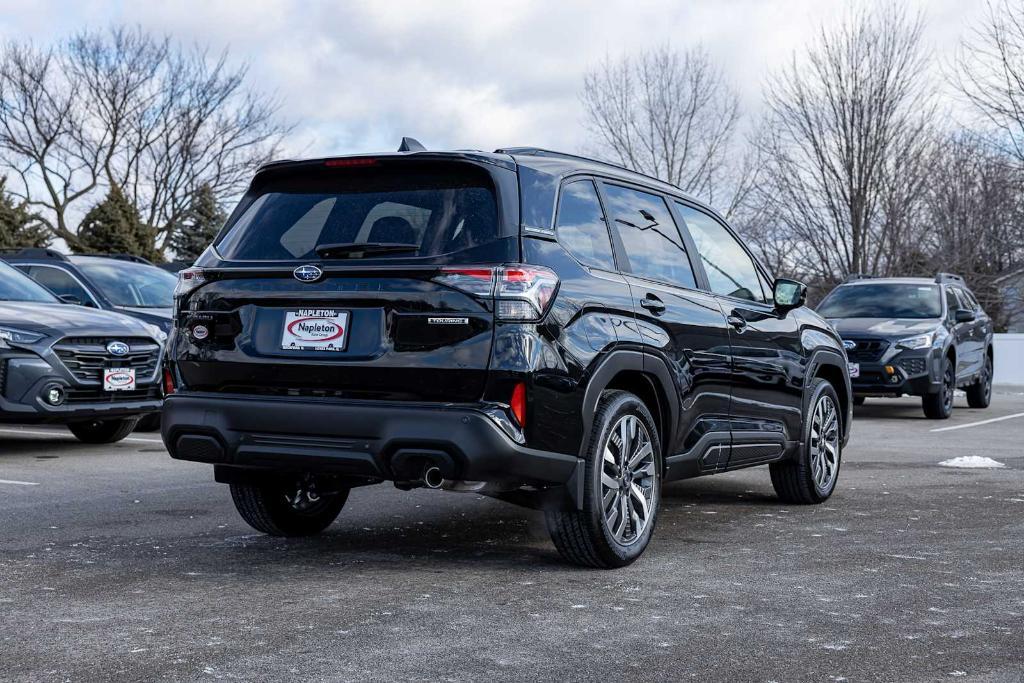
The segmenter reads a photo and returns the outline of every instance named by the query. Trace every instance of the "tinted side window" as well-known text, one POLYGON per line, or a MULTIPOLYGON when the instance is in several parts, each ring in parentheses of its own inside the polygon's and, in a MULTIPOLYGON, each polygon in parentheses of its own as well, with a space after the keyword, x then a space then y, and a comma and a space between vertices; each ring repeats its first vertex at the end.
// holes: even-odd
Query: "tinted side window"
POLYGON ((678 208, 695 243, 703 263, 712 292, 723 295, 765 303, 766 298, 762 290, 757 270, 752 260, 737 240, 716 219, 705 213, 683 204, 677 203, 678 208))
POLYGON ((773 282, 764 275, 761 270, 757 270, 756 272, 764 294, 765 301, 768 303, 774 303, 774 291, 773 282))
POLYGON ((68 273, 58 268, 43 266, 31 266, 28 273, 35 280, 59 296, 64 295, 73 295, 84 304, 92 301, 91 295, 68 273))
POLYGON ((968 308, 976 311, 981 311, 981 306, 972 292, 966 289, 959 289, 959 294, 962 301, 966 304, 968 308))
POLYGON ((582 180, 566 184, 562 189, 558 208, 556 231, 559 242, 583 264, 594 267, 609 270, 615 270, 609 235, 595 186, 591 180, 582 180))
POLYGON ((639 276, 691 288, 696 287, 691 265, 682 239, 663 198, 656 195, 615 185, 604 185, 608 206, 608 213, 620 238, 630 265, 631 272, 639 276))
POLYGON ((945 287, 947 314, 947 318, 951 321, 955 321, 955 316, 956 312, 961 306, 955 291, 952 287, 945 287))

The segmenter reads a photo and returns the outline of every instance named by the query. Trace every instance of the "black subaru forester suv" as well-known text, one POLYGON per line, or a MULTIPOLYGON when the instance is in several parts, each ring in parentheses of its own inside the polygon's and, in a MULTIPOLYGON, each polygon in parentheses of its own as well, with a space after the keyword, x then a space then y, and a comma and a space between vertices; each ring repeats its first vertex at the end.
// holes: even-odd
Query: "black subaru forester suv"
POLYGON ((250 526, 272 535, 319 533, 337 517, 352 487, 391 481, 397 486, 471 491, 544 510, 554 544, 567 560, 594 567, 624 566, 643 553, 655 526, 663 482, 768 463, 779 497, 791 503, 820 503, 833 493, 852 416, 846 357, 834 329, 804 305, 805 289, 797 282, 772 278, 716 213, 665 183, 604 163, 530 147, 484 152, 412 152, 276 163, 263 167, 211 248, 178 277, 176 327, 171 337, 162 435, 172 457, 214 464, 216 480, 229 484, 236 507, 250 526))

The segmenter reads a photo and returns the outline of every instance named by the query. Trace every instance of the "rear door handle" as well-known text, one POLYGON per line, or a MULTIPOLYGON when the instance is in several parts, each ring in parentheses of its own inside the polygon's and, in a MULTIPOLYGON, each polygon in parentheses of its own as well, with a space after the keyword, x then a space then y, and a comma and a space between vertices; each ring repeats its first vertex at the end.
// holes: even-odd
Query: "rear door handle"
POLYGON ((641 300, 640 305, 655 315, 659 315, 665 312, 666 308, 665 304, 657 297, 654 295, 649 293, 641 300))
POLYGON ((741 316, 734 314, 727 316, 727 322, 738 331, 741 331, 746 328, 747 322, 741 316))

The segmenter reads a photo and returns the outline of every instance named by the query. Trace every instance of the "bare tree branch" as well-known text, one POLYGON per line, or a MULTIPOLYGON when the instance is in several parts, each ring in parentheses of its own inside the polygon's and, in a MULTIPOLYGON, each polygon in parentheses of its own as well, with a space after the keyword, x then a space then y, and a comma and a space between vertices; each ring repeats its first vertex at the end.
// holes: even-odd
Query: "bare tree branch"
POLYGON ((704 49, 699 47, 680 52, 664 47, 615 61, 608 59, 586 75, 580 97, 596 154, 607 157, 628 168, 665 180, 714 203, 722 199, 727 211, 735 208, 748 190, 755 166, 737 166, 735 161, 746 157, 734 155, 733 145, 740 116, 738 98, 704 49))
POLYGON ((78 240, 72 218, 83 215, 86 207, 78 205, 96 198, 113 186, 121 187, 152 231, 155 249, 163 250, 199 188, 206 187, 222 200, 237 193, 258 165, 273 157, 289 128, 278 121, 276 102, 248 88, 246 66, 230 67, 227 53, 213 57, 199 48, 186 49, 165 38, 158 39, 138 29, 116 28, 103 32, 81 32, 53 49, 40 49, 29 43, 8 43, 0 52, 0 168, 10 169, 20 185, 13 190, 37 212, 52 234, 75 246, 78 240))

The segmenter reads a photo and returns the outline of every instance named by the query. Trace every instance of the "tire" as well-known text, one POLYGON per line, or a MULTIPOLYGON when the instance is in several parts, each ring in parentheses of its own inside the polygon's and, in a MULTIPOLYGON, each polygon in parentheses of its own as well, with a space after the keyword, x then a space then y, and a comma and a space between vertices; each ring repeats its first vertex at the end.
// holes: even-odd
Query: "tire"
POLYGON ((127 437, 135 429, 140 417, 131 417, 122 419, 102 420, 97 420, 69 423, 68 427, 74 436, 84 443, 93 444, 108 444, 120 441, 127 437))
POLYGON ((135 430, 141 432, 150 432, 159 431, 161 424, 161 412, 154 412, 146 415, 141 418, 136 426, 135 430))
POLYGON ((841 465, 842 438, 841 433, 842 421, 841 405, 835 390, 829 382, 816 377, 812 382, 807 414, 804 418, 802 443, 797 459, 770 464, 771 480, 776 493, 783 502, 796 504, 818 504, 828 499, 835 490, 841 465))
POLYGON ((635 561, 647 547, 656 525, 663 469, 660 438, 651 414, 639 398, 625 391, 609 391, 604 393, 597 407, 586 453, 585 480, 582 510, 546 512, 546 521, 553 543, 564 559, 578 565, 606 569, 626 566, 635 561), (622 459, 627 455, 633 455, 633 466, 622 467, 622 459), (622 449, 623 434, 628 435, 629 443, 622 449))
POLYGON ((864 405, 866 401, 866 397, 862 396, 855 396, 853 400, 854 405, 856 406, 860 406, 864 405))
POLYGON ((294 479, 289 483, 271 484, 230 483, 231 496, 237 510, 246 523, 256 530, 272 536, 295 537, 315 535, 327 528, 337 517, 347 501, 349 490, 344 489, 328 494, 316 495, 314 479, 294 479), (293 504, 292 498, 301 501, 293 504))
POLYGON ((986 360, 981 374, 976 381, 965 389, 969 407, 981 409, 988 408, 991 402, 993 369, 993 360, 991 356, 986 353, 986 360))
POLYGON ((922 405, 925 415, 930 419, 947 419, 952 415, 955 386, 955 369, 947 356, 942 362, 942 386, 938 392, 923 396, 922 405))

